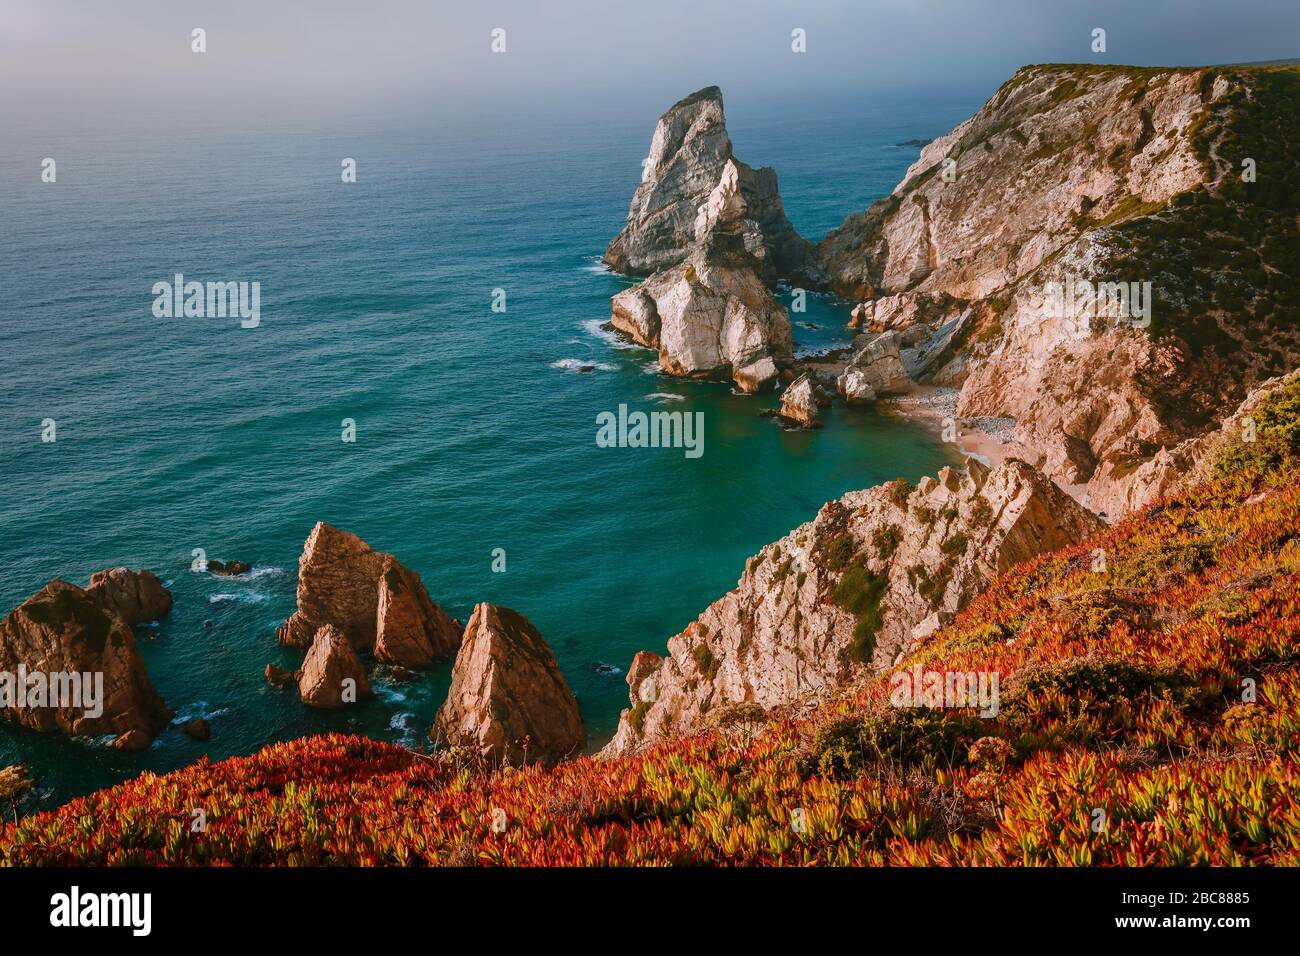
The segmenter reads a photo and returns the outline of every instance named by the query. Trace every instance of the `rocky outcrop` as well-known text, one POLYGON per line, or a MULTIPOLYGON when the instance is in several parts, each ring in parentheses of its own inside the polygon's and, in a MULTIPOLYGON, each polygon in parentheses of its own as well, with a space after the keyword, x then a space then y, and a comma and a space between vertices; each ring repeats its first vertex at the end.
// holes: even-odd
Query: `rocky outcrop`
POLYGON ((244 575, 252 570, 252 564, 236 560, 225 562, 210 559, 207 563, 207 570, 213 575, 230 577, 244 575))
POLYGON ((799 237, 785 215, 773 169, 754 169, 735 159, 725 125, 721 91, 709 86, 681 100, 661 116, 655 129, 641 179, 630 205, 626 226, 609 245, 604 260, 615 271, 644 276, 682 263, 709 227, 700 230, 701 217, 716 216, 716 191, 722 181, 730 180, 744 207, 732 207, 739 218, 736 231, 765 279, 798 276, 808 269, 813 259, 811 245, 799 237))
POLYGON ((1089 500, 1089 506, 1110 515, 1127 514, 1210 478, 1210 466, 1223 452, 1252 439, 1258 424, 1254 416, 1259 407, 1277 391, 1300 379, 1300 370, 1268 380, 1252 390, 1234 412, 1226 418, 1218 428, 1168 448, 1163 448, 1153 457, 1127 473, 1116 473, 1110 462, 1102 466, 1108 470, 1107 481, 1101 483, 1104 492, 1089 500))
POLYGON ((277 639, 286 646, 303 647, 312 642, 321 628, 331 624, 346 636, 356 650, 369 653, 386 662, 414 668, 425 668, 453 653, 459 640, 459 628, 431 601, 417 573, 406 568, 391 555, 374 551, 357 536, 319 521, 309 536, 300 559, 296 611, 277 631, 277 639))
POLYGON ((351 642, 343 632, 333 625, 325 625, 318 630, 308 651, 298 678, 298 687, 303 705, 321 709, 336 709, 373 696, 365 670, 351 642))
POLYGON ((1281 131, 1273 117, 1288 113, 1300 91, 1296 71, 1039 66, 1019 70, 975 116, 927 146, 891 195, 845 221, 818 248, 836 291, 861 301, 855 322, 864 328, 912 335, 902 344, 904 367, 920 382, 961 387, 958 416, 1016 419, 1016 453, 1092 500, 1122 507, 1124 479, 1160 452, 1198 435, 1237 404, 1251 385, 1300 363, 1300 322, 1286 285, 1268 277, 1292 273, 1295 219, 1300 193, 1291 182, 1265 187, 1242 176, 1243 161, 1266 151, 1274 168, 1295 168, 1300 161, 1294 137, 1281 131), (1082 282, 1105 287, 1104 304, 1082 293, 1063 304, 1053 289, 1080 288, 1082 282))
POLYGON ((813 429, 822 427, 817 388, 807 373, 801 375, 788 385, 781 395, 781 404, 778 417, 781 421, 803 428, 813 429))
MULTIPOLYGON (((0 705, 6 718, 39 732, 63 731, 70 734, 93 736, 112 734, 124 739, 121 747, 134 748, 143 740, 144 747, 166 724, 171 714, 151 684, 130 626, 104 598, 140 597, 136 590, 117 591, 118 586, 129 579, 110 571, 95 594, 57 578, 18 606, 0 624, 0 705)), ((125 603, 126 610, 157 609, 158 604, 125 603)))
POLYGON ((155 575, 147 570, 133 571, 124 567, 118 567, 93 574, 86 592, 103 607, 132 625, 144 622, 157 620, 168 614, 172 605, 172 596, 155 575))
POLYGON ((1010 460, 991 470, 972 459, 963 471, 947 468, 913 488, 898 482, 849 494, 823 507, 817 517, 750 559, 736 587, 668 642, 668 657, 639 653, 628 673, 631 707, 623 712, 616 735, 603 753, 622 754, 660 736, 698 732, 725 715, 733 705, 748 704, 771 710, 825 697, 866 667, 890 665, 919 641, 946 624, 999 573, 1038 554, 1079 542, 1104 525, 1029 464, 1010 460))
POLYGON ((612 297, 612 324, 639 344, 658 350, 660 369, 669 375, 706 380, 732 380, 744 392, 760 391, 774 384, 780 368, 792 362, 793 350, 789 315, 751 268, 709 262, 700 250, 691 259, 612 297))
POLYGON ((551 762, 580 753, 585 746, 585 734, 576 700, 544 639, 527 619, 512 610, 482 602, 475 607, 454 665, 450 692, 436 718, 433 730, 434 740, 469 748, 489 759, 515 765, 536 761, 551 762))
POLYGON ((905 393, 912 385, 902 362, 899 333, 891 330, 871 337, 855 350, 847 365, 836 381, 837 390, 849 404, 860 404, 873 401, 879 396, 905 393))

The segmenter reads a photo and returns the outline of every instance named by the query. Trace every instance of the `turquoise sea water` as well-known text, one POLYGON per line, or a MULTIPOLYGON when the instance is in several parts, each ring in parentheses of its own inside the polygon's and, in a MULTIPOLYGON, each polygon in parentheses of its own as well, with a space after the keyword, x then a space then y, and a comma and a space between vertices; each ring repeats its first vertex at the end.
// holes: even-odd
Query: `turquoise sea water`
MULTIPOLYGON (((207 716, 214 736, 202 745, 170 729, 144 754, 120 754, 98 743, 0 726, 0 764, 28 763, 46 806, 138 773, 249 752, 268 742, 336 728, 414 744, 425 736, 450 679, 447 666, 411 684, 378 683, 378 700, 342 714, 315 713, 262 679, 265 663, 296 666, 302 655, 277 647, 273 629, 293 610, 296 561, 313 522, 326 519, 418 570, 434 599, 463 620, 477 600, 505 603, 530 617, 549 641, 580 701, 594 748, 609 738, 627 696, 622 673, 636 649, 658 648, 738 579, 745 558, 844 492, 900 476, 920 477, 952 459, 937 437, 903 421, 837 407, 820 433, 785 432, 757 413, 775 400, 733 395, 726 386, 676 382, 653 373, 651 352, 621 346, 598 330, 623 279, 605 273, 597 259, 624 219, 654 117, 608 122, 444 126, 388 132, 204 131, 102 136, 62 133, 0 142, 0 482, 0 609, 7 611, 55 576, 85 584, 92 571, 117 565, 151 568, 171 585, 176 607, 162 623, 135 629, 154 684, 181 719, 207 716), (151 286, 180 272, 190 279, 261 281, 261 327, 245 331, 232 319, 154 319, 151 286), (679 450, 597 448, 595 415, 619 406, 705 412, 704 456, 692 461, 679 450), (189 571, 192 550, 255 564, 252 575, 230 580, 189 571), (338 177, 342 156, 358 159, 359 182, 344 186, 338 177), (44 155, 58 159, 58 184, 38 182, 44 155), (342 419, 356 419, 357 443, 340 441, 342 419), (506 289, 507 312, 491 312, 492 289, 506 289), (57 442, 41 443, 41 421, 57 421, 57 442), (507 572, 492 572, 494 548, 506 549, 507 572)), ((812 240, 893 187, 918 150, 896 143, 943 133, 970 111, 968 104, 793 123, 730 127, 738 156, 754 165, 776 165, 790 219, 812 240)), ((795 341, 811 349, 843 342, 847 306, 816 297, 796 320, 795 341)))

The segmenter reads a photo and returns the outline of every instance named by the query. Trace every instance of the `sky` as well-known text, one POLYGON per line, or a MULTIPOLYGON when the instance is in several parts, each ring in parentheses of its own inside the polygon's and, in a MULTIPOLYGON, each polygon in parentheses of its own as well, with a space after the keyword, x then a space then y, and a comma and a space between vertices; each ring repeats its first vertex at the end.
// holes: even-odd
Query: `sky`
POLYGON ((113 0, 0 0, 0 127, 148 126, 161 122, 193 126, 322 122, 367 116, 401 121, 459 115, 576 115, 586 112, 660 110, 686 93, 710 83, 722 86, 730 106, 757 103, 828 113, 885 97, 986 98, 1022 64, 1052 62, 1101 62, 1149 65, 1190 65, 1289 58, 1300 55, 1300 1, 1290 0, 716 0, 113 0), (1092 30, 1106 29, 1106 53, 1092 52, 1092 30), (206 53, 191 52, 194 28, 206 30, 206 53), (806 31, 806 53, 791 51, 794 29, 806 31), (492 53, 492 30, 505 30, 505 53, 492 53))

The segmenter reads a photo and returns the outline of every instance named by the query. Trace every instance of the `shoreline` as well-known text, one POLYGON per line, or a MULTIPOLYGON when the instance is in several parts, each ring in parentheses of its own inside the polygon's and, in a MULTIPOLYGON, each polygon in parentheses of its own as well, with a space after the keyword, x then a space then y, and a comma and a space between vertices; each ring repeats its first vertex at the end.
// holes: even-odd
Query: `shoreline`
POLYGON ((1008 458, 1013 457, 1015 420, 1010 418, 986 418, 964 419, 957 416, 956 411, 960 390, 955 388, 913 384, 913 390, 905 395, 879 399, 876 406, 884 413, 912 420, 942 432, 946 418, 953 420, 957 427, 957 439, 954 443, 964 456, 976 458, 991 468, 996 467, 1008 458))

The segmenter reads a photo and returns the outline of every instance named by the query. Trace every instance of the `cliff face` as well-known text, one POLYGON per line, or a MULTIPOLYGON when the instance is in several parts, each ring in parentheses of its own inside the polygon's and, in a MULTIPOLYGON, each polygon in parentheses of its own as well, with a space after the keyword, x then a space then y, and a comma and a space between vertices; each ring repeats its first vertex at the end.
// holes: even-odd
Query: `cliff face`
POLYGON ((924 322, 903 362, 919 381, 961 386, 958 415, 1014 417, 1019 454, 1061 483, 1084 486, 1092 507, 1114 513, 1133 497, 1131 474, 1163 447, 1194 436, 1240 401, 1249 385, 1300 362, 1300 298, 1293 279, 1300 259, 1295 233, 1300 197, 1294 171, 1300 158, 1300 74, 1293 70, 1161 69, 1050 66, 1023 68, 973 117, 927 147, 894 192, 829 235, 818 251, 837 291, 867 301, 861 314, 918 317, 924 322), (1082 290, 1081 283, 1111 283, 1106 304, 1053 295, 1053 286, 1082 290))
POLYGON ((950 468, 912 488, 903 481, 849 494, 823 507, 817 517, 751 558, 737 586, 668 643, 668 657, 642 651, 628 671, 631 708, 624 711, 606 756, 627 752, 661 736, 695 733, 734 715, 739 704, 767 710, 825 698, 871 664, 887 667, 918 641, 948 623, 999 573, 1040 553, 1073 544, 1100 530, 1103 524, 1028 464, 1010 460, 992 471, 972 459, 963 473, 950 468))
POLYGON ((697 237, 697 217, 730 164, 746 208, 742 228, 744 244, 767 279, 800 275, 812 260, 812 246, 797 235, 784 212, 774 169, 755 169, 735 159, 725 123, 721 91, 714 85, 693 93, 672 106, 658 120, 643 170, 643 177, 631 201, 625 228, 608 246, 604 259, 613 270, 634 275, 648 275, 683 262, 697 237))

